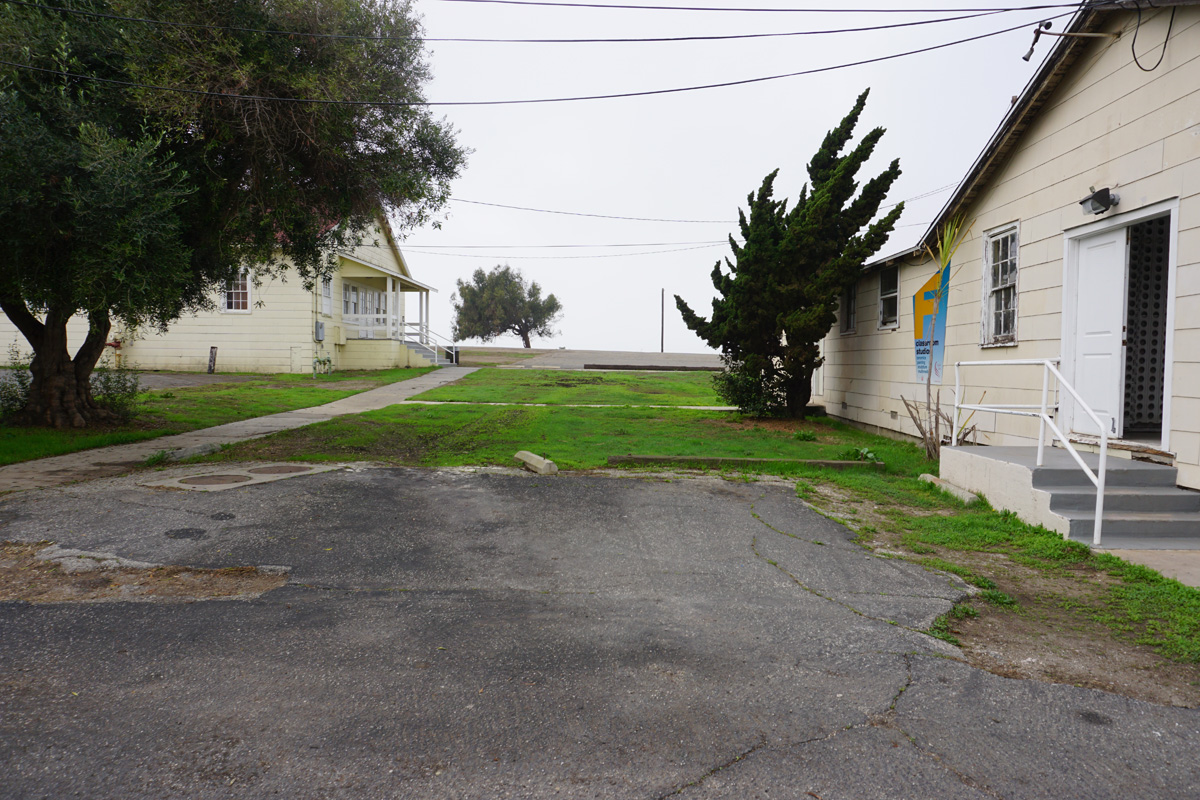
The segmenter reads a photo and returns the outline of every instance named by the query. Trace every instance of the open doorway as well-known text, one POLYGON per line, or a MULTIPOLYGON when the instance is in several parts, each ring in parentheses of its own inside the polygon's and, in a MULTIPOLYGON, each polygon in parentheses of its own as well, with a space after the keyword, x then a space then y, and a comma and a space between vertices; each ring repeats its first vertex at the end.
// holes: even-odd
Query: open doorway
POLYGON ((1141 222, 1128 227, 1127 311, 1126 316, 1124 396, 1123 401, 1123 438, 1155 445, 1161 444, 1164 412, 1170 236, 1170 215, 1141 222))
MULTIPOLYGON (((1169 451, 1173 325, 1174 269, 1173 243, 1177 240, 1178 202, 1173 200, 1095 222, 1066 233, 1066 259, 1064 281, 1063 373, 1101 420, 1108 436, 1151 451, 1169 451)), ((1086 440, 1101 435, 1094 422, 1066 396, 1062 410, 1071 433, 1086 440)))

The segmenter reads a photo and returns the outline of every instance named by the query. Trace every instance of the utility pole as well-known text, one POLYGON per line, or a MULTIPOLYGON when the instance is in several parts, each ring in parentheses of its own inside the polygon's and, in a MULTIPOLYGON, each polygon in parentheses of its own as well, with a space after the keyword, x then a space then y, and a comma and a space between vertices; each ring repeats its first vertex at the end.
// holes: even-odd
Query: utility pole
POLYGON ((660 306, 660 353, 665 353, 665 287, 661 289, 660 306))

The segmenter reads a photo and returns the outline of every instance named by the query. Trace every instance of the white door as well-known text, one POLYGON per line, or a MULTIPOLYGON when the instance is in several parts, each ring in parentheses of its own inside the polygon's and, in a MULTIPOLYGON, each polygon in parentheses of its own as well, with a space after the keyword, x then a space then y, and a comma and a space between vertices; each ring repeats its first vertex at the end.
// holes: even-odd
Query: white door
MULTIPOLYGON (((1075 319, 1075 362, 1073 384, 1084 400, 1100 418, 1111 435, 1121 435, 1124 388, 1124 333, 1126 310, 1127 233, 1124 227, 1080 239, 1078 251, 1077 304, 1075 319)), ((1098 435, 1100 431, 1086 413, 1076 407, 1072 420, 1073 431, 1098 435)))

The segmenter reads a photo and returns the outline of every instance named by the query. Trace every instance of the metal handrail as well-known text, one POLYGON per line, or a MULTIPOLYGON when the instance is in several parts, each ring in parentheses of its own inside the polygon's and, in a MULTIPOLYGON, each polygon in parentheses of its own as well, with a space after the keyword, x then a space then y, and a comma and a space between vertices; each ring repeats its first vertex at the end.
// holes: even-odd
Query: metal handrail
POLYGON ((402 335, 408 340, 408 329, 415 331, 415 335, 411 341, 433 349, 436 357, 439 350, 443 352, 446 358, 453 363, 457 364, 457 343, 429 329, 428 325, 418 322, 405 322, 401 324, 402 335))
POLYGON ((960 410, 981 411, 1019 416, 1038 417, 1040 421, 1036 465, 1043 466, 1047 426, 1053 432, 1052 443, 1056 439, 1062 443, 1067 451, 1097 489, 1092 546, 1100 546, 1101 540, 1109 429, 1058 370, 1059 359, 1016 359, 1018 360, 966 361, 955 363, 955 408, 951 442, 957 442, 960 429, 960 410), (961 402, 961 368, 977 366, 1043 366, 1042 396, 1040 405, 1020 404, 965 404, 961 402), (1076 449, 1055 423, 1048 410, 1057 411, 1057 403, 1052 406, 1048 404, 1050 376, 1056 380, 1056 391, 1065 390, 1071 395, 1076 403, 1096 425, 1100 433, 1100 448, 1098 469, 1093 473, 1076 449), (1019 409, 1039 409, 1037 414, 1019 409))

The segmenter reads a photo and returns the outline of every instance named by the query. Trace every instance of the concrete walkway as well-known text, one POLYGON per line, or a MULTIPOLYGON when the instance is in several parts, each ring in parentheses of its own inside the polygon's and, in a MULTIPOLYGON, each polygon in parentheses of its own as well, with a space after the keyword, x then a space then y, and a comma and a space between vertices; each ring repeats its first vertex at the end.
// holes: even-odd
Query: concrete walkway
POLYGON ((476 370, 468 367, 446 367, 415 378, 362 392, 324 405, 239 421, 200 430, 133 443, 89 450, 0 467, 0 492, 45 488, 120 474, 162 451, 207 452, 224 445, 262 437, 274 433, 330 420, 339 416, 374 410, 397 404, 413 396, 459 379, 476 370))

